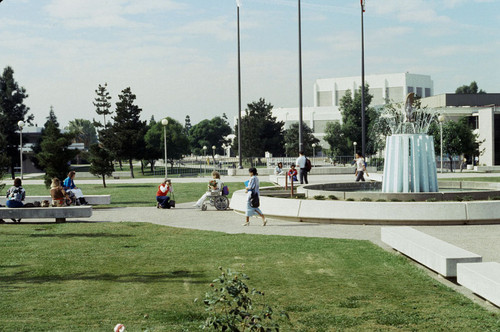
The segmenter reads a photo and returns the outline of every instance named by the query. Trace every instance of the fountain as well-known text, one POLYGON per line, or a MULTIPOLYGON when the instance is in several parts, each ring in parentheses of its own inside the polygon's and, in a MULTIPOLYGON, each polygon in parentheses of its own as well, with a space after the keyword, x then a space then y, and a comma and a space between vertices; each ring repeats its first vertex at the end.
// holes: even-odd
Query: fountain
POLYGON ((385 164, 382 188, 382 192, 387 193, 403 193, 438 192, 437 172, 435 160, 433 137, 426 134, 435 116, 423 110, 413 108, 414 92, 407 95, 404 107, 394 108, 384 111, 382 116, 387 122, 392 134, 386 138, 385 164))

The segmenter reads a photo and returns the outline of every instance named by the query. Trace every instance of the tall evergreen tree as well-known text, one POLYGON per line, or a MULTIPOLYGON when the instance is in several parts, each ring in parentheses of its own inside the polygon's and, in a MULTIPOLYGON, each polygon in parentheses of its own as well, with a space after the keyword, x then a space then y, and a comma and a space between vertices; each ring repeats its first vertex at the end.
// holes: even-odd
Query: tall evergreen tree
MULTIPOLYGON (((247 157, 259 157, 264 156, 265 152, 269 152, 275 155, 281 155, 284 153, 283 140, 283 134, 284 122, 276 120, 278 119, 272 116, 273 105, 270 103, 266 103, 265 99, 260 98, 259 101, 248 104, 245 114, 242 118, 241 136, 242 148, 242 156, 247 157)), ((238 139, 236 138, 233 144, 234 151, 238 150, 238 139)), ((236 126, 235 133, 238 134, 238 126, 236 126)))
POLYGON ((45 172, 44 180, 47 187, 49 186, 53 177, 61 179, 65 178, 70 169, 70 162, 76 155, 78 151, 68 149, 72 142, 73 136, 70 134, 65 134, 61 133, 57 120, 52 108, 43 129, 41 142, 40 145, 40 152, 36 153, 36 157, 40 166, 45 172))
POLYGON ((14 78, 14 70, 9 66, 7 66, 0 77, 0 134, 4 135, 6 142, 6 147, 5 151, 10 165, 12 179, 15 177, 15 166, 19 161, 19 142, 18 121, 22 120, 29 123, 33 120, 33 115, 28 115, 29 109, 24 103, 24 101, 28 96, 24 87, 20 87, 14 78))
POLYGON ((192 128, 191 120, 189 115, 186 115, 185 120, 184 130, 185 134, 189 136, 191 128, 192 128))
POLYGON ((105 147, 109 148, 112 153, 120 160, 128 160, 129 162, 131 177, 134 178, 133 165, 133 159, 137 159, 141 160, 145 144, 144 140, 144 136, 146 132, 146 122, 140 120, 141 108, 134 104, 136 97, 132 92, 129 86, 122 91, 122 93, 118 96, 119 100, 116 105, 115 115, 112 117, 113 121, 112 125, 100 131, 100 138, 105 147))
POLYGON ((97 144, 92 144, 89 149, 90 155, 89 159, 91 164, 89 169, 90 173, 100 177, 102 177, 103 182, 103 186, 106 187, 106 183, 105 178, 111 176, 114 171, 113 159, 109 151, 97 144))
POLYGON ((106 116, 112 114, 111 107, 111 102, 110 104, 111 97, 107 89, 107 83, 105 83, 103 87, 100 83, 96 91, 97 96, 93 104, 96 108, 96 113, 103 116, 104 121, 102 125, 99 121, 94 121, 94 126, 99 127, 97 128, 103 127, 107 127, 106 116))

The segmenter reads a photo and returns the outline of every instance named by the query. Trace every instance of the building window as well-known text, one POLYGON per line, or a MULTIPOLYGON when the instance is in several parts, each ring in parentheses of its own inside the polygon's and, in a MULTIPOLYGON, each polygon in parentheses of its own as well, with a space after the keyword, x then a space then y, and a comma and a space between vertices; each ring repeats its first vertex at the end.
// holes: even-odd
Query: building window
POLYGON ((407 93, 411 93, 414 92, 414 88, 409 86, 407 88, 407 93))
POLYGON ((326 106, 332 106, 332 91, 319 91, 318 94, 318 105, 319 107, 326 106))
POLYGON ((430 97, 431 95, 431 89, 429 88, 425 88, 425 97, 430 97))
POLYGON ((420 97, 423 97, 422 91, 422 87, 417 87, 416 90, 416 95, 420 97))

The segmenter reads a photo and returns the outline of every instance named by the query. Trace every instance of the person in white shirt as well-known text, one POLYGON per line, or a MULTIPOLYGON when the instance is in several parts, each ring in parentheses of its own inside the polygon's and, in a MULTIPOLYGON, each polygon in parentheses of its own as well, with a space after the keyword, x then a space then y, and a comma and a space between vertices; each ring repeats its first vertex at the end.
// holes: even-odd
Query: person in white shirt
POLYGON ((306 184, 308 184, 307 172, 306 167, 306 158, 303 150, 299 152, 299 156, 296 160, 296 167, 299 168, 299 176, 300 182, 302 185, 305 181, 306 184))
POLYGON ((284 173, 283 169, 283 165, 282 162, 278 162, 278 163, 275 169, 275 175, 283 175, 284 173))
POLYGON ((355 158, 356 166, 356 170, 355 174, 356 178, 356 182, 362 181, 364 182, 365 181, 364 176, 364 174, 368 175, 368 173, 366 171, 365 161, 363 157, 360 153, 356 153, 356 160, 355 158))
POLYGON ((201 208, 204 202, 209 195, 211 195, 211 192, 216 191, 221 191, 224 185, 220 178, 220 173, 216 171, 212 171, 212 176, 213 180, 209 182, 209 191, 208 191, 192 206, 194 207, 201 208))

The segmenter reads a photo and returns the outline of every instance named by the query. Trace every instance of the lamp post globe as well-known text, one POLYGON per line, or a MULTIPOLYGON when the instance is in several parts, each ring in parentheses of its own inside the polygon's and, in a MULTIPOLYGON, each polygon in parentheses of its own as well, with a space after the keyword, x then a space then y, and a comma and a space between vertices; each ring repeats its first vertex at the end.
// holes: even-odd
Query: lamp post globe
POLYGON ((312 155, 313 160, 313 164, 314 166, 315 156, 315 149, 317 145, 314 143, 312 144, 313 152, 313 157, 312 155))
POLYGON ((163 120, 162 118, 161 124, 163 125, 164 129, 164 141, 165 159, 165 180, 168 176, 167 158, 167 143, 166 128, 168 124, 168 119, 164 118, 163 120))
POLYGON ((354 158, 356 154, 356 150, 357 142, 353 142, 354 152, 354 158))

